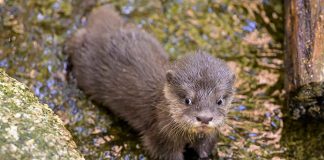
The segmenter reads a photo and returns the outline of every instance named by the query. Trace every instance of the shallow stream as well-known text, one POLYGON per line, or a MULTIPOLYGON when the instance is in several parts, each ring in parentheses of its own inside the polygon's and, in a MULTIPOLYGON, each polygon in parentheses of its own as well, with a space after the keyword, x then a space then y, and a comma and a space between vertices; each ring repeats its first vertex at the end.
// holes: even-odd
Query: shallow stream
POLYGON ((237 74, 237 93, 228 124, 222 131, 217 150, 222 159, 324 159, 324 148, 321 142, 324 138, 323 125, 314 122, 315 126, 283 122, 284 103, 283 78, 283 2, 279 0, 254 0, 248 1, 212 0, 97 0, 0 0, 0 67, 5 69, 9 75, 28 85, 42 102, 47 104, 58 114, 72 134, 82 154, 88 159, 147 159, 143 152, 137 135, 126 123, 108 113, 105 109, 93 105, 81 91, 77 89, 73 81, 68 82, 66 71, 67 66, 66 57, 62 52, 64 41, 77 29, 86 23, 86 16, 92 8, 108 3, 114 5, 121 14, 130 22, 144 29, 153 35, 163 44, 165 49, 173 60, 188 52, 201 48, 208 51, 215 56, 225 59, 237 74), (298 127, 308 129, 303 129, 305 133, 300 133, 298 127), (291 127, 287 130, 284 123, 291 127), (312 145, 316 146, 314 151, 312 145))

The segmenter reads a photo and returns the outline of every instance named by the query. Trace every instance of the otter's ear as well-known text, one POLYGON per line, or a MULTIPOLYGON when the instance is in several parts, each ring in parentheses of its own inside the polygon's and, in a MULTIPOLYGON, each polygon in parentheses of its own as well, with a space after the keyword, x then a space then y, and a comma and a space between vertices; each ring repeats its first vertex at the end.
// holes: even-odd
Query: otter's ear
POLYGON ((166 79, 169 84, 173 84, 175 80, 175 74, 173 70, 168 70, 166 74, 166 79))
POLYGON ((235 82, 236 76, 234 73, 232 76, 232 81, 235 82))
POLYGON ((231 75, 230 84, 233 85, 234 84, 236 79, 236 75, 234 74, 231 75))

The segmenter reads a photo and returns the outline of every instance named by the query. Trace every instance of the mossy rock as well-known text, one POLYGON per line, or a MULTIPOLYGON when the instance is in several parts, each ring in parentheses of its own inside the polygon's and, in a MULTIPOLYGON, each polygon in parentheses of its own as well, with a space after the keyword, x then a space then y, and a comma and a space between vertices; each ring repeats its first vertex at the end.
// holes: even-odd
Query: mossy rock
POLYGON ((78 159, 84 159, 82 155, 78 152, 77 147, 70 133, 64 126, 62 122, 47 105, 39 103, 38 99, 35 97, 25 85, 10 77, 0 69, 0 155, 1 159, 78 159))

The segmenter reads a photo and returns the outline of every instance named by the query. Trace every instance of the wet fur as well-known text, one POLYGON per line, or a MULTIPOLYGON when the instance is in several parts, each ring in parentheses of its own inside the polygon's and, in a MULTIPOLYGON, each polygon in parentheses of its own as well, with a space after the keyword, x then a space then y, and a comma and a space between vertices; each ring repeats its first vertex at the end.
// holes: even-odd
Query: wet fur
MULTIPOLYGON (((144 148, 146 149, 151 157, 155 159, 172 160, 183 160, 183 154, 185 146, 188 146, 196 151, 201 158, 207 158, 216 143, 216 130, 212 130, 207 134, 200 134, 193 129, 192 120, 184 120, 183 116, 187 114, 202 113, 203 107, 196 107, 197 110, 186 113, 186 107, 179 96, 179 92, 183 92, 184 88, 188 88, 185 94, 193 94, 198 98, 203 98, 207 96, 207 92, 217 90, 223 92, 228 92, 230 99, 232 95, 234 76, 224 62, 209 55, 200 50, 198 53, 188 55, 173 64, 169 64, 168 57, 163 48, 157 40, 146 32, 126 24, 122 18, 109 6, 106 5, 97 9, 89 15, 87 26, 77 31, 71 39, 67 41, 64 52, 68 54, 72 65, 72 73, 76 77, 78 86, 90 97, 90 99, 107 107, 117 115, 121 117, 125 120, 136 130, 140 133, 144 148)), ((230 103, 231 99, 227 101, 230 103)))

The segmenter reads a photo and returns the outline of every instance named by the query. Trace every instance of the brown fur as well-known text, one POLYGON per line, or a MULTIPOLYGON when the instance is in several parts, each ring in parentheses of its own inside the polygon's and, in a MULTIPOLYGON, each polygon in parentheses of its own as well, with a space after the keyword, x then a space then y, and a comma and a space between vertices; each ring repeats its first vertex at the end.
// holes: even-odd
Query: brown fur
POLYGON ((224 123, 228 108, 233 96, 234 75, 223 61, 215 58, 202 51, 187 55, 173 64, 169 64, 168 57, 163 48, 156 39, 149 34, 139 29, 126 25, 122 18, 109 6, 103 6, 90 14, 87 26, 77 31, 71 39, 66 43, 65 52, 69 54, 72 66, 72 71, 77 80, 77 84, 92 100, 105 106, 129 123, 141 135, 144 147, 152 158, 167 160, 182 160, 185 146, 193 148, 202 159, 208 157, 216 142, 216 128, 224 123), (210 121, 203 125, 198 118, 210 117, 210 121), (192 102, 189 106, 185 102, 189 97, 192 102), (224 103, 220 105, 216 104, 221 98, 224 103))

